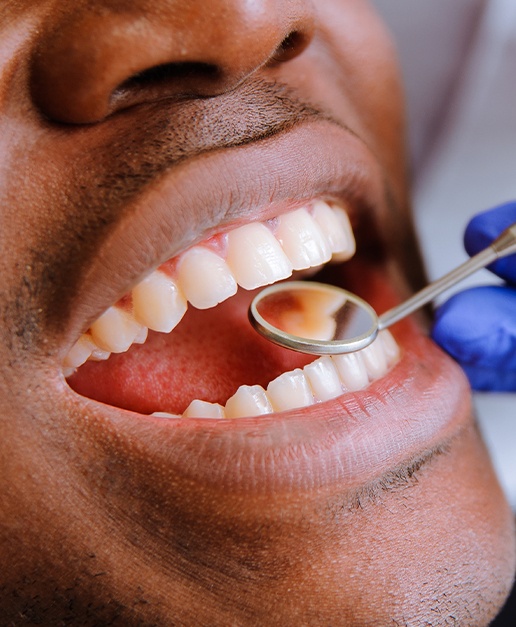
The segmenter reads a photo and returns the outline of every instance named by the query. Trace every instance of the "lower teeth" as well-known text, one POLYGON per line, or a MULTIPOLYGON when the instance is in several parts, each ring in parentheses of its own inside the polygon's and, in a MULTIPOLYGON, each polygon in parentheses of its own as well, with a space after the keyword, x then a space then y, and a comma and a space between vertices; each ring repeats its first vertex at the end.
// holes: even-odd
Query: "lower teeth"
POLYGON ((209 418, 214 419, 251 417, 307 407, 311 405, 333 399, 347 392, 355 392, 366 388, 370 383, 383 377, 392 366, 399 360, 400 352, 399 347, 389 331, 383 330, 369 347, 355 353, 330 357, 321 357, 303 368, 284 373, 269 383, 266 390, 258 385, 251 386, 242 385, 226 403, 225 408, 218 404, 196 399, 192 402, 181 416, 163 412, 155 412, 151 415, 162 418, 209 418))

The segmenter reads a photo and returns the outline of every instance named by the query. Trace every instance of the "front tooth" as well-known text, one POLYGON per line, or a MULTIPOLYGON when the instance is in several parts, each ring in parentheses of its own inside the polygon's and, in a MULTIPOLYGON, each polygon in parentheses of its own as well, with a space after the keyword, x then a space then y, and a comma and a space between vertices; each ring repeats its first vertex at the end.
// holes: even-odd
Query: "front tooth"
POLYGON ((382 342, 375 341, 360 352, 370 381, 372 381, 384 376, 388 368, 387 359, 383 350, 382 342))
POLYGON ((228 265, 219 255, 204 247, 199 246, 191 249, 182 255, 179 262, 177 272, 178 285, 189 302, 199 309, 205 309, 213 307, 236 293, 237 287, 234 277, 228 265))
POLYGON ((313 395, 307 380, 301 369, 296 369, 292 371, 284 373, 268 384, 267 393, 274 410, 278 412, 288 410, 309 406, 314 403, 313 395))
POLYGON ((281 280, 290 276, 292 272, 292 266, 277 240, 263 223, 251 223, 238 228, 228 233, 227 262, 238 284, 244 288, 249 290, 281 280))
POLYGON ((174 281, 162 272, 156 270, 132 289, 133 313, 136 319, 147 327, 155 331, 169 333, 181 320, 187 309, 187 302, 174 281))
POLYGON ((342 394, 342 385, 334 363, 330 357, 322 357, 304 367, 303 371, 308 380, 316 400, 321 401, 329 400, 337 397, 342 394))
POLYGON ((334 260, 344 261, 352 257, 356 250, 356 245, 351 225, 347 214, 343 208, 335 205, 331 207, 324 201, 316 201, 313 206, 313 217, 323 233, 328 239, 334 260))
POLYGON ((142 332, 142 325, 137 322, 131 314, 113 305, 93 323, 91 327, 91 334, 94 341, 100 348, 106 351, 117 353, 125 352, 142 332))
POLYGON ((273 413, 273 408, 269 399, 264 389, 258 385, 251 386, 243 385, 238 388, 236 392, 227 402, 225 406, 226 418, 236 418, 254 416, 273 413))
POLYGON ((188 418, 188 417, 195 418, 211 418, 218 419, 225 418, 224 408, 220 404, 208 402, 196 399, 192 401, 183 414, 183 417, 188 418))
POLYGON ((332 359, 337 369, 341 381, 346 391, 357 391, 366 387, 369 382, 367 371, 360 353, 354 353, 332 356, 332 359))
POLYGON ((313 266, 317 266, 326 262, 331 258, 331 249, 328 241, 315 221, 306 209, 302 208, 295 211, 282 215, 278 219, 274 233, 295 270, 305 269, 313 266))

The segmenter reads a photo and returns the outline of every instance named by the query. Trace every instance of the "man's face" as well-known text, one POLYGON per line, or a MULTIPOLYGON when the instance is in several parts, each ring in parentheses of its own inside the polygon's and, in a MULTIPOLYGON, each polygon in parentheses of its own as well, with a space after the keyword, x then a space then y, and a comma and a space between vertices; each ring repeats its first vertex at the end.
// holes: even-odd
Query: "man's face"
POLYGON ((250 329, 246 313, 254 288, 326 261, 333 251, 346 261, 325 266, 320 278, 358 292, 380 312, 400 301, 422 282, 407 205, 400 90, 391 44, 365 0, 152 0, 14 0, 0 7, 1 415, 0 604, 6 623, 153 625, 394 625, 485 625, 501 605, 511 582, 514 558, 512 521, 471 415, 468 387, 459 369, 426 338, 424 317, 398 324, 393 330, 397 346, 387 338, 356 357, 319 361, 272 346, 250 329), (353 228, 358 252, 353 252, 346 214, 353 228))

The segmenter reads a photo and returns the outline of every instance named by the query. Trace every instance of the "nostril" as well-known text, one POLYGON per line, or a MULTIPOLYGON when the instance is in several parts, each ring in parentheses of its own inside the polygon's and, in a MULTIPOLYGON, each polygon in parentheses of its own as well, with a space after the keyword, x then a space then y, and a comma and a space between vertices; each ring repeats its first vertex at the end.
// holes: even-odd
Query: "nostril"
POLYGON ((158 65, 133 75, 118 86, 115 91, 121 91, 158 86, 179 81, 187 83, 192 83, 201 80, 213 80, 218 78, 220 72, 216 66, 211 64, 199 62, 177 62, 158 65))
POLYGON ((202 62, 175 62, 157 65, 134 74, 115 87, 110 94, 108 108, 110 112, 123 109, 140 103, 168 98, 203 97, 216 92, 216 86, 220 82, 222 72, 216 65, 202 62))
POLYGON ((285 37, 272 56, 269 62, 270 65, 286 62, 300 54, 308 45, 311 39, 311 35, 300 31, 294 31, 285 37))

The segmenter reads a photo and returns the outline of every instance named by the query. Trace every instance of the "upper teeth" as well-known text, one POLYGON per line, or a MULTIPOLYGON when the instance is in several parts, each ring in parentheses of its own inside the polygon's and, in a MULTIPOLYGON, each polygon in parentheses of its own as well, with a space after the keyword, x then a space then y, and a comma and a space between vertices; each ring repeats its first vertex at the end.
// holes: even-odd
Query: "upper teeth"
MULTIPOLYGON (((199 309, 211 308, 235 294, 238 288, 254 289, 289 277, 293 271, 319 266, 332 258, 340 261, 350 258, 355 253, 355 241, 347 213, 341 206, 318 200, 309 205, 265 222, 248 223, 216 239, 216 247, 209 242, 195 246, 182 254, 172 263, 164 264, 134 287, 130 295, 104 312, 78 340, 64 360, 64 371, 67 376, 87 360, 105 360, 112 353, 126 352, 133 343, 144 343, 148 329, 168 333, 180 322, 190 304, 199 309)), ((361 389, 384 373, 397 357, 397 348, 390 335, 385 341, 376 342, 361 354, 319 359, 301 370, 285 373, 269 384, 267 392, 258 386, 241 386, 225 406, 194 400, 183 415, 214 418, 256 415, 304 406, 338 396, 344 391, 361 389)))
POLYGON ((265 223, 252 223, 236 228, 223 237, 223 245, 219 251, 200 244, 186 251, 177 259, 172 272, 165 265, 156 270, 134 287, 130 297, 111 307, 96 320, 70 351, 63 364, 67 375, 88 359, 107 359, 110 353, 126 352, 132 344, 145 341, 147 329, 168 333, 177 325, 187 310, 188 303, 200 309, 211 308, 235 294, 238 286, 248 289, 254 289, 289 277, 293 271, 321 265, 334 256, 344 259, 353 256, 355 249, 355 242, 348 217, 343 207, 318 200, 311 205, 280 216, 265 223))

